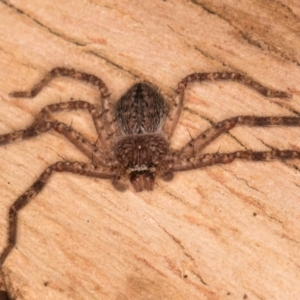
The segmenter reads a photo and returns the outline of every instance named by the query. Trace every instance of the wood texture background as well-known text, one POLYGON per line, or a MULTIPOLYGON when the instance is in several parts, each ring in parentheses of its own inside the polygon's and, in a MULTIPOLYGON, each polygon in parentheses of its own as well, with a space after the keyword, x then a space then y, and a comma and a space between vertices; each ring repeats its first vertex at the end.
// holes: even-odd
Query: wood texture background
MULTIPOLYGON (((6 288, 12 299, 140 299, 298 299, 300 292, 300 161, 285 162, 255 163, 237 161, 231 164, 177 174, 172 182, 157 180, 154 192, 136 193, 131 189, 123 193, 115 191, 109 181, 86 178, 70 174, 55 174, 43 192, 20 213, 18 244, 2 268, 3 278, 2 289, 6 288)), ((164 93, 171 97, 179 79, 191 73, 228 70, 244 73, 267 86, 290 92, 294 97, 288 100, 267 99, 244 86, 234 83, 205 83, 191 86, 186 96, 185 108, 172 141, 173 147, 178 148, 193 136, 208 128, 210 123, 238 115, 278 116, 299 114, 300 110, 300 22, 300 5, 298 0, 222 0, 167 1, 55 0, 0 1, 0 135, 28 126, 41 108, 47 104, 77 98, 95 103, 99 100, 96 88, 68 79, 56 79, 34 99, 12 99, 8 97, 9 92, 29 88, 54 66, 73 67, 99 76, 106 82, 115 101, 135 82, 146 79, 161 87, 164 93)), ((81 153, 56 134, 52 132, 31 140, 0 147, 0 249, 6 244, 9 205, 27 189, 48 165, 63 159, 88 161, 81 153)), ((299 128, 250 129, 238 127, 219 139, 205 150, 222 152, 240 149, 265 150, 272 148, 300 150, 299 128)), ((90 119, 84 112, 59 114, 58 118, 73 126, 92 140, 97 138, 90 119)))

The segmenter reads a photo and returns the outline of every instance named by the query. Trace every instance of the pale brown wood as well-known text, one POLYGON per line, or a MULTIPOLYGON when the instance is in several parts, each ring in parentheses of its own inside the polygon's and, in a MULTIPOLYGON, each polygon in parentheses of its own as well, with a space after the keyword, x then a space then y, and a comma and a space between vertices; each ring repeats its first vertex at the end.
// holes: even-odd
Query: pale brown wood
MULTIPOLYGON (((300 161, 291 162, 251 163, 241 162, 178 174, 169 184, 158 179, 153 192, 136 193, 131 189, 123 193, 115 191, 109 181, 85 178, 69 174, 55 174, 43 192, 22 211, 19 224, 18 244, 2 267, 3 279, 10 296, 17 299, 295 299, 300 295, 300 233, 300 161)), ((158 85, 168 96, 172 95, 178 81, 192 72, 230 70, 241 72, 270 87, 291 92, 294 98, 284 101, 266 99, 253 91, 236 83, 207 83, 191 87, 186 97, 185 107, 172 141, 173 147, 178 148, 209 126, 208 119, 215 122, 237 115, 294 115, 293 111, 300 111, 299 28, 300 5, 296 0, 268 1, 264 0, 228 1, 212 0, 176 1, 112 1, 108 0, 80 1, 39 0, 19 1, 1 1, 0 6, 0 134, 27 127, 41 108, 47 104, 75 98, 97 103, 98 94, 95 88, 66 79, 56 79, 34 99, 12 99, 7 96, 12 91, 29 88, 54 66, 74 67, 101 77, 107 84, 115 101, 134 81, 146 79, 158 85)), ((6 245, 8 208, 17 197, 25 191, 48 165, 64 158, 87 161, 83 155, 55 133, 49 133, 32 140, 13 144, 0 148, 0 249, 6 245)), ((261 129, 235 128, 231 133, 222 137, 206 150, 223 152, 241 149, 268 150, 268 146, 281 149, 300 149, 299 128, 283 128, 261 129)), ((59 118, 78 129, 90 139, 97 138, 88 114, 75 113, 60 114, 59 118)))

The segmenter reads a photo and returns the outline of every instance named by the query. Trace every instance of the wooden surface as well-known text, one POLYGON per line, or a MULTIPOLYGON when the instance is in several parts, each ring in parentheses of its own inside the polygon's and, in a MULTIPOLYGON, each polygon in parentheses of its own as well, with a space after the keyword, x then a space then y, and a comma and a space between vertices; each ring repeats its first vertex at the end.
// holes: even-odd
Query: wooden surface
MULTIPOLYGON (((3 284, 13 299, 201 299, 298 299, 300 292, 300 161, 253 163, 240 162, 177 174, 172 182, 157 181, 153 192, 136 193, 131 189, 123 193, 115 191, 109 181, 92 179, 69 174, 55 174, 43 192, 20 213, 18 243, 3 267, 3 284)), ((0 135, 29 126, 38 110, 47 104, 68 100, 72 97, 97 103, 98 95, 96 88, 67 79, 56 79, 34 99, 12 99, 8 97, 9 92, 29 88, 54 66, 73 67, 99 76, 107 83, 114 101, 136 81, 146 79, 159 86, 170 97, 179 80, 190 73, 229 70, 242 72, 268 86, 293 93, 293 99, 280 101, 266 99, 248 88, 235 83, 207 83, 190 87, 186 97, 185 107, 172 141, 173 147, 178 148, 188 140, 210 126, 209 121, 216 122, 232 116, 248 114, 262 116, 294 115, 300 111, 300 46, 299 29, 300 6, 297 0, 266 0, 222 1, 218 0, 170 1, 114 1, 108 0, 72 1, 46 0, 10 1, 0 0, 0 135)), ((63 159, 88 161, 82 154, 55 133, 48 133, 29 141, 16 143, 0 148, 0 249, 6 244, 9 205, 27 189, 48 165, 63 159)), ((207 148, 206 152, 217 151, 222 152, 240 149, 267 150, 271 148, 300 150, 299 128, 250 129, 240 127, 233 130, 207 148)), ((97 138, 88 114, 76 112, 61 114, 58 118, 75 127, 92 140, 97 138)))

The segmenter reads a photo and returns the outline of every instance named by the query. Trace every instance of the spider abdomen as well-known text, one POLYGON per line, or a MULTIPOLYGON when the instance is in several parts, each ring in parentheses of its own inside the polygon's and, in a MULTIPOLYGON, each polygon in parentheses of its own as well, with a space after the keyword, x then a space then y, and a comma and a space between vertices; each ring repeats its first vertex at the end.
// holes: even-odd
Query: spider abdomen
POLYGON ((129 173, 135 171, 142 171, 149 170, 159 164, 163 159, 166 155, 168 151, 168 143, 164 137, 160 134, 139 134, 137 135, 128 135, 124 137, 118 141, 115 147, 115 156, 119 163, 128 169, 129 173))
POLYGON ((142 82, 144 83, 138 83, 134 85, 121 97, 116 106, 116 117, 121 130, 125 134, 134 134, 153 133, 160 130, 167 114, 167 105, 162 95, 155 86, 142 82))

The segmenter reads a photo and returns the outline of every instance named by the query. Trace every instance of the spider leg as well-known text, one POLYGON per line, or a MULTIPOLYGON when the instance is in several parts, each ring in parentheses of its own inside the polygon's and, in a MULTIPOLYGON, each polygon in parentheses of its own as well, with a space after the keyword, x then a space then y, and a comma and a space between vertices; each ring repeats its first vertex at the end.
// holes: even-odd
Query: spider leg
POLYGON ((289 98, 292 96, 285 92, 271 89, 264 86, 250 78, 246 76, 239 73, 233 72, 213 72, 211 73, 194 73, 187 76, 179 82, 177 92, 179 93, 185 90, 188 84, 193 82, 212 81, 228 80, 237 82, 245 85, 255 90, 266 97, 285 98, 289 98))
POLYGON ((171 138, 173 134, 179 119, 182 109, 184 97, 184 91, 182 90, 176 95, 171 106, 168 114, 166 118, 165 123, 163 127, 163 131, 166 135, 169 140, 171 138))
POLYGON ((109 92, 107 87, 105 83, 101 79, 94 75, 85 73, 74 69, 70 69, 62 67, 58 67, 53 69, 44 76, 44 78, 34 85, 30 91, 17 91, 10 93, 9 97, 28 98, 32 98, 36 96, 50 81, 57 77, 68 77, 73 79, 82 81, 87 82, 93 85, 97 86, 100 92, 101 98, 105 98, 109 96, 109 92))
POLYGON ((88 164, 77 162, 58 162, 52 165, 45 170, 31 187, 13 203, 9 210, 8 242, 0 257, 0 266, 2 266, 5 260, 13 248, 16 243, 17 235, 18 212, 23 208, 39 193, 40 193, 47 183, 54 172, 68 172, 77 174, 87 176, 105 179, 114 178, 115 174, 108 169, 98 165, 88 164))
MULTIPOLYGON (((101 115, 104 121, 104 128, 106 132, 108 148, 110 149, 111 143, 109 139, 113 136, 119 134, 119 128, 116 119, 113 105, 110 100, 110 94, 108 89, 105 83, 98 77, 94 75, 82 72, 74 69, 70 69, 62 67, 58 67, 53 69, 45 75, 43 79, 34 85, 30 91, 19 91, 13 92, 9 94, 10 97, 27 98, 32 98, 36 96, 51 80, 57 77, 68 77, 73 79, 82 81, 87 82, 97 87, 100 93, 101 99, 100 107, 100 111, 104 113, 101 115)), ((99 128, 96 126, 99 136, 99 134, 104 135, 101 125, 99 128)), ((96 123, 94 118, 95 126, 96 123)))
POLYGON ((70 142, 90 159, 95 163, 105 165, 105 162, 100 152, 96 146, 91 143, 83 136, 78 132, 72 128, 63 123, 56 121, 49 122, 43 121, 39 121, 41 122, 34 123, 26 129, 17 131, 11 133, 5 134, 0 136, 0 145, 4 145, 20 140, 25 140, 39 135, 53 129, 57 132, 65 136, 70 142))
POLYGON ((189 75, 184 78, 178 83, 177 94, 174 100, 174 104, 173 104, 165 123, 164 127, 164 131, 169 139, 172 136, 182 110, 185 92, 186 87, 189 83, 207 81, 231 80, 245 85, 255 90, 263 95, 267 97, 284 98, 289 98, 292 96, 286 92, 274 90, 266 87, 246 76, 238 73, 232 72, 214 72, 212 73, 194 73, 189 75))
POLYGON ((180 151, 180 156, 190 156, 194 155, 198 153, 202 150, 209 144, 217 138, 222 134, 228 131, 238 125, 256 127, 279 126, 300 126, 300 117, 291 117, 287 116, 281 117, 266 117, 244 116, 239 116, 237 117, 229 118, 214 125, 210 128, 203 132, 194 139, 188 142, 180 151))
POLYGON ((300 151, 288 150, 274 150, 270 151, 259 151, 255 152, 249 151, 239 151, 231 153, 220 153, 206 154, 200 155, 193 157, 181 157, 169 163, 169 168, 168 172, 172 173, 175 172, 196 169, 214 165, 219 164, 227 164, 232 162, 236 159, 246 160, 251 161, 270 161, 275 159, 280 160, 287 160, 291 159, 300 158, 300 151))
POLYGON ((47 120, 49 113, 60 112, 65 111, 76 110, 80 109, 83 110, 87 110, 91 116, 98 135, 98 139, 96 143, 104 149, 112 149, 112 144, 107 145, 111 137, 105 128, 105 124, 102 121, 103 112, 102 114, 95 106, 88 102, 79 100, 73 100, 69 102, 57 103, 46 106, 42 109, 36 118, 37 122, 40 120, 47 120))

